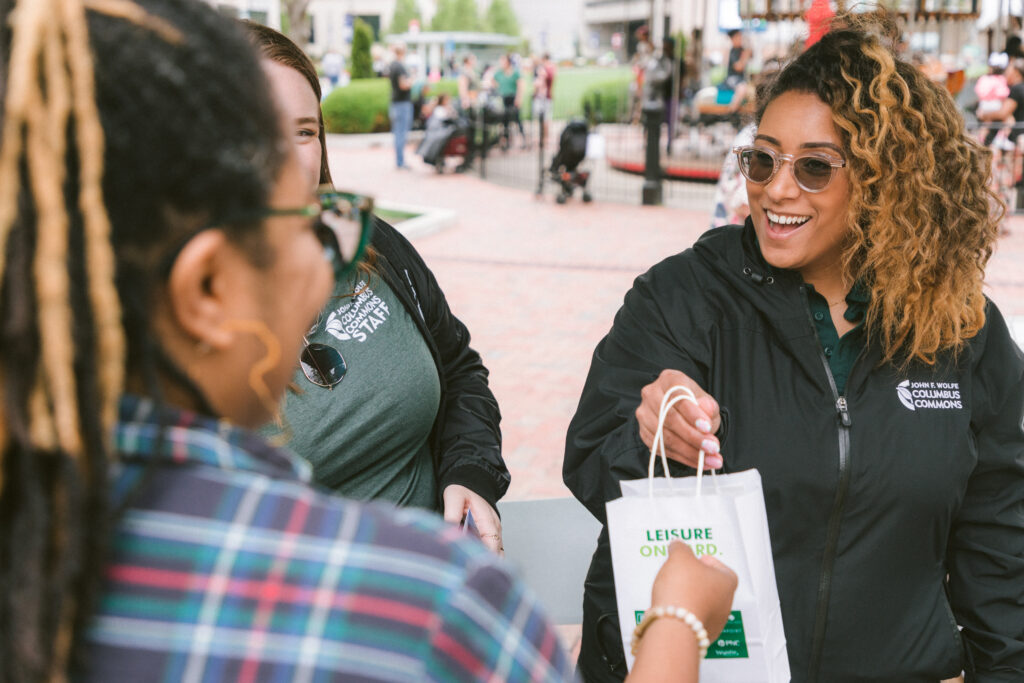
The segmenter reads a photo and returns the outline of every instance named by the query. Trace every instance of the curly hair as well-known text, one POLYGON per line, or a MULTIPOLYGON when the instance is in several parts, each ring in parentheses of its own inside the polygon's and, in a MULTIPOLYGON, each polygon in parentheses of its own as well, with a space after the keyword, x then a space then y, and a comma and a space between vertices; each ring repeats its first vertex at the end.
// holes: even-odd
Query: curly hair
POLYGON ((865 325, 867 333, 881 344, 884 362, 934 364, 941 352, 957 353, 985 324, 984 268, 993 251, 1004 207, 990 187, 990 152, 966 134, 964 122, 949 94, 910 64, 900 60, 889 47, 894 26, 882 16, 838 16, 830 32, 779 73, 758 104, 755 121, 759 123, 768 105, 783 93, 795 91, 814 94, 829 107, 847 159, 851 191, 842 264, 847 282, 862 281, 871 294, 865 325))

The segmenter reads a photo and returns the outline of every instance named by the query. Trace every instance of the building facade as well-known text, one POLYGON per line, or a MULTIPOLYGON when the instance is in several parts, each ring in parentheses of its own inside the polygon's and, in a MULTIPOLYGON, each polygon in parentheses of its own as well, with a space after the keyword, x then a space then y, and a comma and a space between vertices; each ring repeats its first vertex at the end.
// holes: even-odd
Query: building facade
MULTIPOLYGON (((568 60, 584 53, 584 0, 509 0, 519 22, 522 40, 528 44, 530 51, 538 54, 548 52, 557 60, 568 60)), ((306 47, 311 55, 318 57, 330 51, 347 54, 351 40, 354 21, 360 19, 372 27, 376 41, 382 41, 384 32, 403 34, 409 27, 390 27, 397 0, 310 0, 308 10, 311 21, 310 40, 306 47)), ((280 30, 282 9, 281 0, 206 0, 229 16, 251 19, 280 30)), ((420 30, 427 31, 437 8, 437 0, 416 0, 422 20, 420 30)), ((481 18, 485 14, 492 0, 476 0, 481 18)), ((650 0, 640 0, 648 5, 650 0)), ((685 3, 691 0, 678 0, 685 3)))
MULTIPOLYGON (((554 60, 559 61, 570 60, 582 54, 584 33, 583 32, 584 0, 510 0, 520 25, 522 38, 528 43, 530 51, 537 54, 549 53, 554 60)), ((479 0, 482 14, 489 4, 488 0, 479 0)))
MULTIPOLYGON (((390 23, 394 14, 396 0, 310 0, 309 11, 311 19, 311 39, 308 49, 311 54, 318 55, 331 51, 347 54, 352 35, 352 26, 357 18, 368 24, 373 31, 375 40, 380 41, 385 31, 391 30, 390 23)), ((425 23, 429 23, 436 9, 436 0, 416 0, 425 23)))
MULTIPOLYGON (((681 32, 690 40, 695 29, 700 29, 705 49, 723 49, 727 42, 718 35, 721 21, 729 14, 723 11, 730 3, 712 0, 584 0, 583 16, 583 55, 589 58, 596 58, 610 54, 621 63, 626 63, 635 52, 637 40, 635 31, 642 26, 648 26, 654 35, 654 14, 658 5, 662 8, 662 35, 674 35, 681 32)), ((736 0, 730 0, 732 5, 737 5, 736 0)))
POLYGON ((234 18, 242 18, 251 20, 271 27, 280 30, 281 26, 281 7, 280 0, 206 0, 212 5, 223 13, 234 18))
MULTIPOLYGON (((582 38, 584 0, 509 0, 520 24, 521 35, 534 53, 549 52, 556 59, 570 59, 579 54, 582 38)), ((390 27, 396 0, 311 0, 309 10, 312 20, 311 54, 321 54, 330 50, 346 52, 351 39, 351 28, 354 18, 360 18, 374 29, 376 39, 380 41, 383 32, 404 33, 409 27, 390 27)), ((420 30, 428 31, 437 7, 437 0, 417 0, 422 20, 420 30)), ((480 16, 484 16, 490 4, 490 0, 476 0, 480 16)))

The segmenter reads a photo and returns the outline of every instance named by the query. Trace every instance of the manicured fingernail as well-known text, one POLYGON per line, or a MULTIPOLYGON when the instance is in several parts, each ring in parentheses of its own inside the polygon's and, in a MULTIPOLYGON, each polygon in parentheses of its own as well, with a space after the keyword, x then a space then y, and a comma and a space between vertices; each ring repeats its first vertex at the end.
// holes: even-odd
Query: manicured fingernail
POLYGON ((711 439, 704 439, 701 444, 701 448, 705 453, 707 455, 711 455, 718 454, 719 450, 719 444, 715 441, 711 439))
POLYGON ((706 433, 711 433, 711 423, 707 419, 701 418, 696 421, 696 426, 701 432, 706 433))
POLYGON ((719 469, 724 465, 722 457, 717 455, 713 455, 705 458, 705 467, 712 469, 719 469))

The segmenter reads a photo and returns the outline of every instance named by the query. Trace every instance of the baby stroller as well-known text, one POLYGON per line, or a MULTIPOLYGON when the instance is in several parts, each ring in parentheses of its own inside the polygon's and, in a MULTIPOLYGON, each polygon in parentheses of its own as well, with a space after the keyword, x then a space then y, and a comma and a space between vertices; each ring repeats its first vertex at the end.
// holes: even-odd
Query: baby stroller
POLYGON ((560 192, 556 199, 559 204, 564 204, 573 194, 576 187, 582 188, 582 198, 584 202, 589 202, 593 199, 587 188, 589 177, 588 171, 578 169, 579 164, 585 159, 588 133, 588 123, 583 119, 576 118, 571 120, 566 126, 560 136, 558 149, 551 163, 550 172, 552 179, 560 185, 560 192))
POLYGON ((445 159, 449 157, 462 157, 462 166, 468 166, 470 161, 469 154, 469 137, 473 132, 468 122, 464 118, 450 119, 428 121, 427 131, 417 150, 426 164, 433 165, 437 173, 443 173, 445 168, 445 159))

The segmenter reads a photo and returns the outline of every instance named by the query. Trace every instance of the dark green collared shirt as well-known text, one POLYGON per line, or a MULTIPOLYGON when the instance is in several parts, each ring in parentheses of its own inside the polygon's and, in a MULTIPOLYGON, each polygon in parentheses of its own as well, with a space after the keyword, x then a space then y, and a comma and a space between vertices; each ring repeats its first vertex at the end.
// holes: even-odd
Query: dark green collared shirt
POLYGON ((807 285, 808 297, 811 313, 822 349, 827 359, 839 394, 844 395, 848 378, 854 362, 865 346, 863 323, 869 301, 868 293, 860 283, 856 283, 846 296, 847 307, 843 318, 852 323, 856 323, 856 327, 841 337, 834 326, 826 299, 816 291, 812 285, 807 285))

